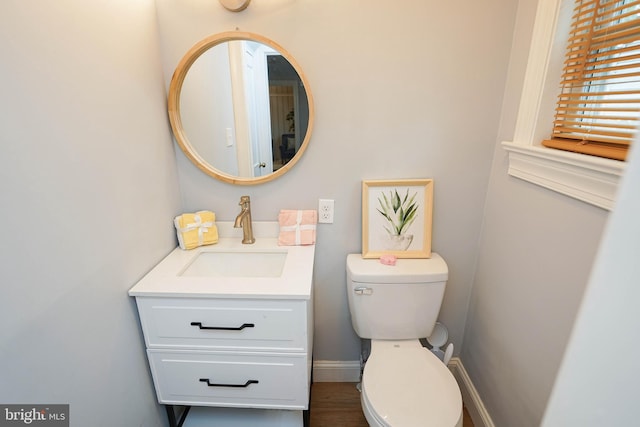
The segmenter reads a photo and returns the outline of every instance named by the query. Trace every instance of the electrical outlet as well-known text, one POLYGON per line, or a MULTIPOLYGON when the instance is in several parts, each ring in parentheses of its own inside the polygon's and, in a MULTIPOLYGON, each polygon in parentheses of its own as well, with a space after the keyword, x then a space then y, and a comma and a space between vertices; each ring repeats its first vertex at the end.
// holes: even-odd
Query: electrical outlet
POLYGON ((319 199, 319 210, 318 208, 319 220, 318 218, 319 223, 334 223, 334 199, 319 199))

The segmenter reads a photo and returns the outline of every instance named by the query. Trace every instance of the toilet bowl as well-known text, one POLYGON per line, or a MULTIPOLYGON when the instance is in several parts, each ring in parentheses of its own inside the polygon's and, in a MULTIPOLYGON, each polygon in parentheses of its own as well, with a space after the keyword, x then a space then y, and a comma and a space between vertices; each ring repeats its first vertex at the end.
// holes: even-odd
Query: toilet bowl
POLYGON ((361 401, 364 415, 370 426, 379 427, 462 427, 462 399, 457 383, 448 368, 433 354, 421 345, 418 340, 388 341, 373 340, 371 344, 371 353, 365 365, 362 381, 361 401))
POLYGON ((454 377, 447 367, 436 355, 421 345, 419 339, 429 337, 438 343, 438 336, 434 332, 448 277, 448 268, 443 258, 433 252, 430 259, 399 259, 394 266, 384 265, 376 259, 365 259, 359 254, 348 254, 347 259, 347 285, 348 301, 353 329, 361 339, 371 339, 371 351, 364 364, 361 400, 364 414, 370 425, 376 427, 462 427, 462 396, 454 377))

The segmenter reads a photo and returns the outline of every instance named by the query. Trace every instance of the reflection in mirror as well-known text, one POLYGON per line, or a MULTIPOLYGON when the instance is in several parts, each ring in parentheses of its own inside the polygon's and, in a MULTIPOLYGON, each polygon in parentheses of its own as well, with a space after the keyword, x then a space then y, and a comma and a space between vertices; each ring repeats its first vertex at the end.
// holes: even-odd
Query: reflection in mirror
POLYGON ((231 32, 208 38, 196 45, 183 59, 174 74, 169 93, 169 114, 176 139, 187 156, 203 171, 224 181, 241 184, 251 184, 268 181, 286 172, 297 160, 305 149, 310 137, 313 108, 309 90, 299 69, 287 52, 270 40, 249 33, 231 32))

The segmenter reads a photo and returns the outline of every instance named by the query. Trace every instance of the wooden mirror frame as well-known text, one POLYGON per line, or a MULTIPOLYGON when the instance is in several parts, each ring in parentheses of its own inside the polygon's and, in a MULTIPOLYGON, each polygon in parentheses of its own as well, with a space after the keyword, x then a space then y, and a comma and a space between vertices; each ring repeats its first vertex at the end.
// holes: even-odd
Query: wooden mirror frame
POLYGON ((312 132, 314 120, 314 109, 313 98, 308 81, 298 64, 288 51, 275 42, 263 36, 249 32, 231 31, 212 35, 196 43, 182 58, 175 70, 170 84, 168 96, 168 115, 175 139, 183 152, 200 170, 215 178, 228 183, 240 185, 253 185, 271 181, 285 174, 296 164, 308 147, 312 132), (207 50, 219 44, 236 40, 243 40, 259 42, 276 50, 290 63, 297 73, 304 87, 308 101, 309 116, 307 130, 299 149, 291 160, 275 171, 267 175, 259 177, 240 177, 223 172, 215 168, 199 155, 190 142, 184 130, 180 113, 180 95, 185 78, 193 63, 207 50))

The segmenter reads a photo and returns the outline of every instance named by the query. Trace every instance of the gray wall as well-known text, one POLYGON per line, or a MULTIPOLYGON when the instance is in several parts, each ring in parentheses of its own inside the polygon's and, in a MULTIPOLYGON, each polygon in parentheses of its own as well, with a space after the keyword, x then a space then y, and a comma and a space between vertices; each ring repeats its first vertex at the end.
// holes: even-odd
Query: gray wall
POLYGON ((178 212, 206 208, 215 210, 220 220, 234 219, 242 193, 252 196, 255 220, 274 220, 280 208, 316 208, 318 198, 336 199, 336 223, 319 226, 316 275, 316 360, 357 360, 359 342, 351 330, 344 290, 345 254, 360 251, 360 182, 364 179, 430 177, 435 179, 434 247, 450 264, 451 276, 441 315, 464 363, 497 425, 536 426, 540 421, 576 315, 608 213, 507 176, 505 154, 497 143, 512 137, 536 1, 448 2, 413 0, 396 4, 384 0, 256 1, 240 15, 224 11, 217 2, 157 0, 158 29, 152 0, 106 2, 11 0, 0 2, 0 28, 3 88, 0 155, 0 218, 4 225, 0 275, 0 402, 69 402, 75 425, 161 425, 165 419, 155 402, 134 305, 125 291, 176 245, 171 219, 178 212), (199 171, 172 145, 165 113, 165 91, 176 63, 191 45, 208 34, 237 28, 266 35, 286 47, 305 70, 316 100, 316 125, 309 149, 294 170, 277 181, 254 187, 237 187, 215 181, 199 171))
MULTIPOLYGON (((640 341, 629 337, 637 337, 640 314, 637 306, 640 296, 638 255, 640 251, 640 198, 637 193, 640 182, 640 151, 637 144, 628 157, 627 169, 619 189, 618 199, 607 225, 576 322, 543 419, 543 427, 583 426, 592 427, 607 425, 616 426, 637 424, 637 386, 640 376, 637 362, 640 358, 640 341)), ((636 144, 640 143, 640 139, 636 138, 636 144)))
POLYGON ((500 129, 488 188, 478 263, 466 325, 461 359, 494 421, 497 426, 538 426, 542 417, 585 289, 607 216, 606 211, 508 176, 506 152, 499 146, 499 141, 512 139, 537 1, 533 0, 520 0, 500 129))
POLYGON ((317 208, 318 198, 335 199, 335 224, 319 225, 315 276, 316 294, 316 338, 314 352, 316 360, 358 360, 360 343, 351 328, 345 292, 345 260, 348 253, 361 251, 361 180, 426 177, 435 179, 433 249, 448 261, 451 273, 441 317, 456 347, 460 348, 476 257, 483 208, 507 68, 516 3, 506 0, 452 2, 412 0, 399 4, 384 0, 254 1, 246 11, 236 14, 223 10, 217 2, 186 2, 182 0, 157 0, 166 85, 183 54, 197 41, 213 33, 236 29, 262 34, 281 44, 294 56, 308 77, 315 100, 316 114, 312 143, 292 172, 271 183, 250 187, 232 186, 207 177, 178 152, 178 166, 184 210, 213 209, 220 220, 232 220, 238 212, 239 196, 251 195, 254 220, 275 220, 280 208, 317 208))
POLYGON ((0 221, 3 225, 0 261, 0 403, 70 403, 73 426, 161 426, 167 419, 155 399, 133 301, 126 291, 176 244, 170 220, 180 210, 175 161, 165 110, 165 93, 160 62, 153 0, 62 1, 9 0, 0 2, 0 48, 2 87, 0 161, 0 221))

